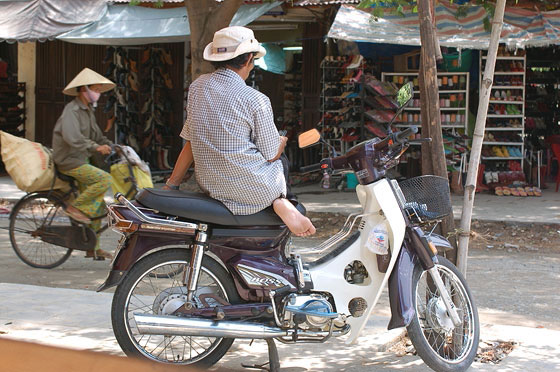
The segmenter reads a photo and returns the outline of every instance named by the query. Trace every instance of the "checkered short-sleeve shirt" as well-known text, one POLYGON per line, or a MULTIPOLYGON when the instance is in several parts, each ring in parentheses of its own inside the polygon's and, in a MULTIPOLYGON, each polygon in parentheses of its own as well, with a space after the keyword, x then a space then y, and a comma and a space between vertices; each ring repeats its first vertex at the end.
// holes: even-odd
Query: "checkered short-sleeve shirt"
POLYGON ((247 85, 237 73, 228 69, 219 69, 213 73, 200 76, 190 85, 187 106, 187 119, 180 136, 191 143, 195 166, 196 179, 202 189, 213 198, 221 201, 236 215, 254 214, 270 206, 275 199, 286 195, 286 185, 281 161, 268 162, 278 153, 280 138, 273 120, 273 114, 269 98, 247 85))

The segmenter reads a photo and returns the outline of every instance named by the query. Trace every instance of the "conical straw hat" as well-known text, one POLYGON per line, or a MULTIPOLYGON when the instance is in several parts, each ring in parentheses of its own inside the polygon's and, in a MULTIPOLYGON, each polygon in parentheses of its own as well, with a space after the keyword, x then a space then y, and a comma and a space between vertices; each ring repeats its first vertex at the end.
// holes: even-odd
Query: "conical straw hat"
POLYGON ((116 86, 116 84, 94 71, 88 68, 84 68, 65 88, 63 91, 64 94, 72 96, 77 96, 78 92, 77 87, 90 85, 97 84, 102 84, 101 93, 111 90, 116 86))

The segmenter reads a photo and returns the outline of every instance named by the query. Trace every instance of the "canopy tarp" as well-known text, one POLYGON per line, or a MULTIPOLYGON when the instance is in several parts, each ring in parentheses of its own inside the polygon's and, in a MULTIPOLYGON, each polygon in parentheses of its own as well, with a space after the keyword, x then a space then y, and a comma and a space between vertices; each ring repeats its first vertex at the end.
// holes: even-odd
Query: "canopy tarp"
MULTIPOLYGON (((382 18, 377 21, 371 21, 371 14, 369 10, 362 10, 350 5, 342 5, 339 10, 334 22, 329 31, 328 37, 352 41, 409 45, 420 45, 420 38, 418 14, 405 11, 405 16, 392 14, 388 9, 382 18)), ((506 7, 500 42, 506 44, 510 48, 519 48, 555 45, 560 44, 560 10, 546 12, 529 10, 518 8, 506 7)), ((483 21, 486 16, 486 11, 480 6, 470 6, 465 17, 456 17, 458 5, 443 1, 438 1, 435 8, 436 32, 441 46, 476 49, 488 49, 490 33, 484 29, 483 21)))
POLYGON ((52 40, 58 35, 98 20, 104 15, 107 9, 106 0, 90 0, 86 1, 64 0, 28 0, 24 1, 0 1, 0 41, 17 42, 52 40))
MULTIPOLYGON (((69 42, 83 44, 110 45, 138 45, 162 42, 184 42, 190 33, 189 24, 185 7, 161 9, 116 4, 109 6, 108 10, 103 18, 93 24, 71 31, 59 36, 58 39, 69 42)), ((268 2, 257 4, 243 4, 232 19, 230 25, 245 26, 282 2, 268 2)))

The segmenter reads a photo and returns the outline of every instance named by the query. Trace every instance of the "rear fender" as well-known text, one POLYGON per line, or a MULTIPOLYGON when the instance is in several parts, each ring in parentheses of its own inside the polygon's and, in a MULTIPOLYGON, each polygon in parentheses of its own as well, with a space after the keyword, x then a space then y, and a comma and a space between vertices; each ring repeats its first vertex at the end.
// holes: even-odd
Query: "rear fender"
POLYGON ((165 249, 175 249, 178 247, 187 249, 192 243, 192 237, 179 234, 175 235, 169 234, 162 235, 138 233, 135 233, 122 238, 116 251, 115 257, 112 262, 112 267, 105 281, 97 290, 99 292, 120 284, 125 275, 135 263, 145 256, 152 253, 165 249))

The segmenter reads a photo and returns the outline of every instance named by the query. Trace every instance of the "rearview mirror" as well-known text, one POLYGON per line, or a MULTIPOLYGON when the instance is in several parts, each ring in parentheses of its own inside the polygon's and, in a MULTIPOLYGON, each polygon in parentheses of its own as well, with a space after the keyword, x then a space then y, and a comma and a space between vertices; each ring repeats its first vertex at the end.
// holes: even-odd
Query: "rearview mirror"
POLYGON ((320 132, 316 129, 312 129, 302 133, 298 136, 298 144, 299 148, 305 148, 313 145, 319 142, 320 142, 321 137, 320 132))
POLYGON ((396 98, 399 106, 400 108, 405 107, 412 98, 413 96, 413 86, 411 82, 408 82, 408 83, 404 85, 398 90, 396 98))

